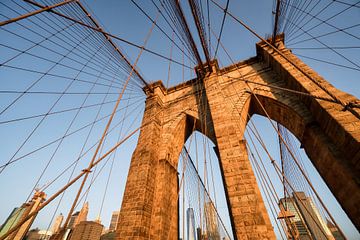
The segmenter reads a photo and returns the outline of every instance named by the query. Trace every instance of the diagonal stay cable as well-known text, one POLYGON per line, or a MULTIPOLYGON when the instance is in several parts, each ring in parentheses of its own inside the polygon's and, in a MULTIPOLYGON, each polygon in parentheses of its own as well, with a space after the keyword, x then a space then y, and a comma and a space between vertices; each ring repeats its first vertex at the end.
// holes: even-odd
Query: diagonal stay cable
MULTIPOLYGON (((53 37, 59 39, 61 43, 55 41, 50 38, 46 40, 52 43, 61 48, 67 50, 67 45, 71 46, 75 46, 70 43, 71 42, 76 44, 77 40, 72 32, 75 32, 78 36, 80 32, 84 31, 74 31, 74 27, 67 29, 69 31, 66 37, 63 30, 58 34, 53 37), (61 37, 57 35, 61 35, 65 37, 65 39, 61 37), (71 39, 74 38, 75 40, 71 39)), ((57 27, 61 28, 60 24, 55 23, 54 20, 46 16, 43 16, 45 21, 42 21, 40 16, 35 16, 35 18, 39 20, 40 24, 46 22, 48 26, 52 29, 56 31, 56 30, 49 22, 54 23, 57 27)), ((83 54, 87 57, 91 56, 91 51, 81 45, 78 50, 78 54, 75 56, 85 59, 87 59, 81 55, 83 54)), ((44 38, 46 38, 38 31, 36 31, 31 28, 26 26, 19 22, 16 23, 29 31, 44 38)), ((38 27, 42 30, 51 34, 51 32, 47 29, 31 19, 27 19, 29 22, 38 27)), ((1 29, 11 33, 19 37, 35 44, 35 42, 21 35, 9 30, 3 28, 1 29)), ((40 43, 39 46, 49 51, 61 55, 59 56, 63 55, 53 49, 47 47, 40 43)), ((95 62, 104 63, 102 54, 100 54, 95 62)), ((20 14, 19 12, 2 3, 0 3, 6 7, 10 10, 18 14, 20 14)), ((26 10, 24 7, 15 2, 15 4, 22 8, 26 10)), ((73 61, 78 62, 78 61, 72 58, 68 57, 68 59, 72 59, 73 61)), ((67 27, 67 23, 63 22, 63 25, 67 27)), ((83 20, 86 16, 78 18, 83 20)), ((116 68, 110 67, 114 71, 116 71, 116 68)), ((94 45, 92 40, 89 44, 94 45)), ((94 63, 94 65, 99 66, 99 65, 94 63)), ((5 17, 7 16, 0 14, 5 17)), ((81 35, 85 36, 84 33, 81 35)))
MULTIPOLYGON (((60 110, 47 113, 42 113, 28 116, 24 116, 22 117, 9 119, 1 121, 0 120, 0 125, 5 124, 7 124, 21 121, 28 120, 41 117, 55 115, 59 114, 64 113, 75 111, 81 109, 93 108, 93 107, 105 105, 115 103, 116 101, 117 100, 113 100, 109 101, 98 103, 91 104, 78 107, 74 107, 60 110)), ((138 97, 136 98, 141 98, 142 96, 138 97)), ((130 98, 133 99, 135 98, 130 98)))
MULTIPOLYGON (((57 138, 41 146, 22 155, 12 160, 11 162, 1 165, 0 168, 4 168, 6 166, 14 163, 22 159, 39 151, 54 144, 55 143, 61 140, 61 136, 60 138, 57 138)), ((73 131, 69 133, 65 136, 63 137, 68 137, 73 135, 91 126, 95 123, 98 123, 108 118, 112 114, 108 114, 104 116, 103 116, 97 120, 91 122, 84 125, 73 131)), ((134 102, 130 105, 132 105, 139 102, 143 103, 144 100, 140 100, 135 102, 134 102)), ((120 108, 116 111, 119 112, 125 108, 120 108)))
POLYGON ((128 140, 130 138, 141 129, 141 128, 145 126, 145 124, 143 124, 128 135, 119 142, 112 148, 102 156, 96 160, 93 164, 86 169, 85 169, 68 183, 60 189, 54 194, 50 197, 38 208, 16 224, 15 226, 10 229, 0 237, 0 240, 4 240, 11 234, 18 229, 27 221, 34 216, 40 211, 44 208, 55 199, 63 192, 71 186, 76 182, 94 167, 96 166, 104 159, 110 154, 118 147, 128 140))
POLYGON ((316 38, 307 30, 305 30, 301 27, 295 24, 290 21, 291 25, 292 24, 300 30, 305 34, 314 39, 314 40, 330 50, 331 51, 345 60, 355 66, 359 69, 360 69, 360 65, 351 60, 347 57, 340 53, 334 49, 333 50, 330 46, 316 38))
MULTIPOLYGON (((346 8, 329 17, 312 27, 308 29, 307 29, 307 33, 308 32, 320 26, 326 22, 327 22, 332 19, 349 10, 353 7, 351 6, 350 6, 346 8)), ((292 37, 292 39, 291 38, 288 40, 296 39, 297 39, 301 36, 305 34, 306 32, 303 32, 297 35, 292 37)), ((305 25, 305 24, 300 27, 299 26, 296 28, 300 29, 303 29, 305 25)), ((360 1, 357 1, 359 2, 352 4, 355 5, 359 3, 360 3, 360 1)), ((298 25, 294 24, 292 24, 296 27, 298 25)), ((330 3, 334 3, 333 1, 330 3)), ((315 14, 314 18, 316 16, 315 14)))
POLYGON ((317 58, 307 56, 297 53, 295 53, 297 56, 308 59, 323 63, 324 63, 335 66, 348 69, 360 72, 360 68, 356 68, 345 65, 344 65, 337 63, 336 63, 332 61, 328 61, 317 58))
MULTIPOLYGON (((96 146, 98 142, 94 144, 84 152, 85 148, 87 144, 93 129, 95 125, 95 123, 99 116, 102 109, 103 105, 101 105, 98 110, 93 123, 92 124, 90 129, 89 130, 81 149, 77 158, 73 163, 64 170, 54 179, 48 184, 45 186, 47 187, 41 190, 43 191, 52 184, 71 168, 73 165, 72 171, 68 178, 67 183, 69 183, 72 178, 78 164, 81 158, 87 154, 85 153, 87 153, 96 146)), ((49 223, 48 228, 50 227, 60 205, 65 195, 65 191, 64 191, 61 196, 54 211, 53 215, 50 222, 49 223)), ((118 125, 117 123, 113 128, 109 130, 108 134, 114 130, 118 125)), ((103 98, 102 102, 105 102, 108 96, 109 95, 105 95, 103 98)), ((121 122, 124 122, 127 117, 125 112, 125 115, 121 122)), ((110 85, 107 92, 109 93, 111 89, 110 85)), ((128 98, 128 102, 132 98, 128 98)), ((119 138, 117 142, 121 141, 120 140, 119 138)), ((127 104, 128 108, 130 104, 127 104)), ((114 77, 115 79, 115 75, 114 73, 114 77)))
POLYGON ((224 26, 227 13, 229 5, 230 0, 227 0, 226 5, 224 9, 224 13, 221 24, 220 32, 218 36, 219 36, 217 40, 216 48, 215 51, 214 58, 216 58, 219 46, 220 41, 222 34, 224 26))
MULTIPOLYGON (((148 33, 145 38, 143 46, 142 46, 138 55, 133 65, 132 64, 132 69, 129 75, 121 92, 120 93, 111 115, 108 121, 101 137, 98 145, 89 164, 89 168, 91 167, 96 160, 98 154, 101 147, 106 136, 106 134, 111 124, 117 109, 124 93, 133 73, 135 73, 135 71, 137 64, 152 33, 155 26, 153 23, 148 33)), ((64 228, 66 228, 70 220, 70 218, 79 198, 85 183, 88 177, 89 173, 90 172, 86 172, 76 195, 72 205, 69 211, 66 219, 64 223, 64 228)), ((155 21, 158 19, 159 13, 158 13, 155 21)))
MULTIPOLYGON (((342 105, 346 109, 350 111, 355 117, 360 119, 360 117, 359 113, 348 107, 347 108, 347 104, 342 101, 339 97, 335 95, 331 92, 327 91, 322 84, 315 79, 306 72, 300 67, 296 64, 288 57, 282 52, 272 45, 266 40, 258 34, 242 21, 238 18, 234 16, 231 12, 228 11, 229 16, 232 18, 241 25, 258 38, 262 41, 268 46, 281 56, 292 65, 313 82, 319 87, 323 90, 336 101, 342 105)), ((224 10, 220 5, 213 0, 211 0, 219 9, 224 10)))
MULTIPOLYGON (((85 105, 88 100, 90 95, 86 94, 82 102, 80 107, 78 108, 70 122, 67 127, 65 131, 62 135, 61 139, 57 144, 54 150, 42 171, 32 189, 29 194, 27 200, 24 202, 27 202, 40 181, 46 172, 48 168, 53 161, 64 140, 64 136, 66 136, 67 135, 77 119, 80 113, 83 109, 81 108, 85 105)), ((101 75, 102 75, 105 68, 103 68, 102 72, 99 73, 95 83, 99 80, 101 75)), ((94 90, 95 86, 95 84, 93 84, 89 90, 88 92, 90 93, 94 90)), ((109 60, 110 62, 110 57, 109 60)))
MULTIPOLYGON (((319 26, 322 24, 324 24, 333 28, 339 31, 358 40, 360 40, 360 37, 357 36, 342 29, 332 24, 327 21, 321 19, 315 15, 313 15, 310 13, 306 12, 303 10, 296 7, 294 8, 301 12, 302 12, 308 16, 317 20, 320 21, 319 25, 316 25, 319 26)), ((313 29, 317 27, 313 27, 308 30, 309 31, 313 29)), ((295 20, 294 22, 296 23, 295 20)), ((289 41, 291 40, 290 38, 289 41)))
MULTIPOLYGON (((80 71, 80 69, 73 66, 69 64, 66 64, 50 59, 50 57, 45 57, 32 53, 30 53, 26 51, 24 52, 23 50, 0 43, 0 47, 4 47, 20 53, 23 54, 51 63, 55 64, 58 66, 60 66, 69 69, 69 70, 80 71)), ((88 71, 83 70, 82 73, 88 75, 88 76, 97 77, 97 75, 88 71)), ((101 77, 99 78, 105 81, 110 81, 109 78, 101 77)), ((102 74, 108 77, 111 75, 107 74, 102 74)), ((86 68, 92 68, 87 65, 86 68)), ((1 65, 0 63, 0 66, 2 66, 6 64, 1 65)), ((29 91, 24 91, 27 92, 29 91)))
MULTIPOLYGON (((171 37, 160 27, 158 23, 155 22, 155 25, 168 39, 170 41, 184 54, 188 57, 190 56, 186 53, 182 51, 184 50, 175 42, 173 37, 171 37)), ((132 3, 147 17, 150 21, 150 22, 154 23, 154 19, 149 16, 149 15, 135 0, 131 0, 132 3)), ((170 58, 171 60, 171 57, 170 58)))
MULTIPOLYGON (((0 174, 4 171, 6 167, 16 156, 25 145, 30 139, 47 117, 49 115, 44 115, 41 119, 31 131, 30 133, 20 145, 18 148, 8 161, 6 165, 0 170, 0 174)), ((60 95, 51 106, 47 113, 50 113, 55 107, 57 105, 64 95, 60 95)), ((73 79, 65 88, 63 91, 64 92, 68 91, 75 81, 73 79)), ((44 77, 46 75, 43 75, 31 85, 26 89, 28 90, 30 89, 44 77)), ((87 63, 82 67, 82 68, 77 74, 77 76, 73 78, 75 79, 79 76, 81 72, 85 67, 87 63)), ((56 63, 47 71, 49 71, 54 68, 57 64, 56 63)), ((6 109, 7 109, 15 103, 15 101, 13 101, 6 109)), ((93 57, 97 56, 96 55, 96 52, 94 52, 93 57)), ((21 97, 17 97, 16 100, 17 100, 21 97)), ((23 97, 24 94, 19 95, 23 97)), ((4 111, 0 112, 3 113, 4 111)), ((81 43, 80 41, 79 44, 81 43)), ((66 54, 64 57, 65 58, 66 54)))
MULTIPOLYGON (((112 34, 106 32, 99 28, 94 27, 86 24, 70 17, 56 11, 50 10, 49 11, 57 15, 74 22, 80 25, 84 26, 93 30, 104 34, 107 36, 125 43, 131 46, 141 49, 142 47, 139 45, 124 39, 112 34)), ((149 49, 145 48, 142 50, 164 59, 170 61, 170 59, 168 57, 149 49)), ((27 1, 40 7, 44 7, 43 6, 32 1, 26 0, 27 1)), ((183 64, 179 62, 174 60, 171 60, 173 62, 179 65, 181 65, 183 64)), ((193 69, 190 67, 185 65, 184 67, 186 67, 190 69, 193 69)))
MULTIPOLYGON (((16 70, 24 71, 26 72, 38 74, 45 75, 52 77, 70 80, 72 80, 75 78, 67 76, 58 74, 43 72, 45 71, 40 71, 28 68, 21 67, 9 65, 4 65, 1 67, 4 67, 16 70)), ((83 83, 89 84, 93 84, 93 82, 83 79, 78 78, 73 81, 83 83)), ((98 83, 96 85, 101 86, 105 86, 107 87, 111 85, 102 83, 98 83)), ((118 86, 111 86, 114 89, 121 89, 122 85, 118 86)), ((29 92, 25 90, 21 92, 23 92, 24 93, 29 92)))
POLYGON ((322 37, 327 36, 341 32, 344 30, 349 30, 347 29, 355 28, 360 26, 360 23, 358 23, 344 28, 342 28, 338 30, 332 31, 322 34, 309 38, 300 40, 297 41, 292 43, 293 42, 289 41, 287 42, 287 46, 293 46, 291 45, 301 44, 305 42, 311 41, 315 39, 321 38, 322 37))

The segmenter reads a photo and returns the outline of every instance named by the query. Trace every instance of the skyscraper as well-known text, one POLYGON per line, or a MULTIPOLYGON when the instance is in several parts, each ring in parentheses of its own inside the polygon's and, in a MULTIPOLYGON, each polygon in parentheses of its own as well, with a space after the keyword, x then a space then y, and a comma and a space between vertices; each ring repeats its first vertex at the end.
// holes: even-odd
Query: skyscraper
POLYGON ((204 213, 205 211, 206 230, 206 235, 207 235, 209 240, 220 240, 220 236, 218 227, 217 216, 215 209, 212 203, 213 202, 208 202, 204 204, 206 205, 205 206, 204 213))
POLYGON ((293 214, 293 217, 289 219, 289 220, 293 227, 295 227, 298 234, 299 240, 305 240, 312 239, 323 240, 334 239, 334 238, 330 231, 325 222, 319 213, 311 198, 306 196, 304 192, 294 192, 292 197, 285 198, 281 198, 279 203, 280 209, 284 209, 284 208, 293 214))
POLYGON ((87 201, 83 206, 80 211, 75 212, 70 218, 69 223, 67 227, 68 229, 72 229, 73 228, 81 222, 87 220, 88 210, 89 212, 89 205, 87 201))
POLYGON ((80 223, 80 222, 88 220, 87 219, 88 212, 89 210, 89 205, 87 201, 83 206, 79 213, 79 214, 75 222, 75 226, 80 223))
POLYGON ((119 216, 119 211, 113 211, 110 224, 109 229, 109 231, 115 231, 117 227, 117 224, 119 216))
POLYGON ((56 218, 51 230, 54 234, 58 232, 61 226, 64 216, 60 213, 60 215, 56 217, 56 218))
POLYGON ((1 225, 0 230, 0 237, 2 236, 9 230, 19 222, 23 215, 25 210, 27 209, 22 206, 21 207, 15 208, 13 210, 10 214, 9 216, 3 224, 1 225))
POLYGON ((188 208, 186 212, 187 220, 187 240, 196 240, 196 234, 195 221, 193 208, 188 208))
POLYGON ((80 212, 78 211, 74 213, 73 213, 70 218, 67 228, 67 229, 71 229, 74 228, 77 222, 78 217, 80 212))
POLYGON ((45 230, 41 230, 37 228, 29 231, 26 237, 26 240, 49 240, 52 235, 52 232, 50 231, 45 230))
POLYGON ((299 211, 293 198, 284 198, 280 199, 279 204, 281 211, 279 215, 279 219, 285 219, 286 222, 289 229, 289 235, 289 239, 291 239, 310 240, 311 238, 310 234, 303 218, 299 211))
MULTIPOLYGON (((1 227, 0 232, 0 236, 3 236, 6 232, 12 228, 17 224, 23 220, 30 214, 37 210, 45 200, 46 196, 45 192, 36 191, 32 199, 27 203, 22 204, 22 206, 14 209, 6 221, 1 227)), ((21 226, 8 237, 10 239, 16 240, 20 240, 25 236, 33 222, 34 221, 37 214, 36 214, 29 219, 21 226)))
POLYGON ((81 221, 80 223, 76 225, 70 237, 70 240, 99 240, 103 229, 103 225, 98 222, 94 221, 81 221))
POLYGON ((339 230, 333 223, 328 220, 327 223, 327 225, 333 236, 334 236, 335 240, 345 240, 345 239, 341 234, 339 230))

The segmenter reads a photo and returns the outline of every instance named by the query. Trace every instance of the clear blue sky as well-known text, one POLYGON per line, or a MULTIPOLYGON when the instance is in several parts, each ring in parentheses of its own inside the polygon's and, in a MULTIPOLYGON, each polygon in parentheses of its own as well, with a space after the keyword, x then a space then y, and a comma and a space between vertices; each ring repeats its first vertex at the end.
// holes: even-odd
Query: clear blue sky
MULTIPOLYGON (((90 129, 86 128, 65 139, 57 151, 56 143, 23 158, 6 168, 0 175, 0 187, 6 198, 1 198, 0 222, 4 221, 13 208, 23 203, 43 169, 54 154, 47 170, 39 182, 39 186, 45 185, 77 158, 90 129)), ((6 63, 11 67, 0 67, 1 90, 23 91, 32 83, 40 78, 43 74, 17 70, 13 67, 24 67, 45 72, 49 70, 54 76, 46 76, 30 90, 61 92, 70 84, 68 92, 91 92, 103 93, 109 90, 107 86, 97 85, 91 90, 91 85, 78 81, 71 84, 71 79, 96 81, 100 74, 103 78, 98 83, 110 84, 106 79, 121 78, 121 75, 105 69, 101 74, 96 65, 89 64, 85 67, 87 74, 58 64, 52 69, 53 63, 28 54, 24 54, 6 63), (64 75, 70 79, 63 79, 54 75, 64 75)), ((3 137, 0 140, 0 165, 28 153, 46 143, 64 135, 68 128, 73 131, 93 121, 99 110, 100 116, 104 116, 110 112, 120 89, 112 87, 106 101, 113 102, 103 106, 101 110, 97 107, 91 107, 80 110, 74 123, 70 123, 77 111, 71 111, 52 115, 46 118, 30 139, 12 159, 12 157, 23 141, 39 123, 42 117, 0 124, 0 132, 3 137)), ((100 209, 111 164, 112 157, 89 192, 88 198, 90 209, 89 218, 93 219, 100 215, 104 225, 108 227, 112 210, 117 210, 120 206, 131 154, 136 144, 136 135, 118 149, 115 159, 103 207, 100 209)), ((144 15, 129 1, 115 1, 86 0, 82 2, 89 7, 106 31, 137 44, 142 45, 151 25, 144 15)), ((54 26, 46 17, 53 16, 47 13, 32 22, 23 19, 20 23, 24 25, 10 24, 0 30, 0 58, 1 64, 19 53, 6 45, 24 50, 34 44, 16 36, 14 32, 37 42, 43 39, 36 32, 43 34, 55 42, 44 41, 42 45, 65 54, 63 47, 71 49, 71 43, 78 41, 70 36, 58 38, 50 37, 54 29, 47 32, 38 26, 34 26, 34 22, 46 28, 47 24, 54 26), (28 31, 24 26, 31 27, 35 32, 28 31)), ((58 100, 59 94, 26 94, 10 108, 0 115, 0 122, 47 112, 54 105, 52 112, 102 102, 104 94, 93 94, 86 99, 84 95, 69 94, 58 100)), ((272 1, 267 0, 245 1, 236 1, 232 0, 229 9, 234 15, 238 16, 262 36, 272 33, 272 1)), ((116 115, 113 125, 119 122, 120 124, 107 138, 103 151, 110 148, 117 140, 122 128, 122 136, 139 126, 144 105, 144 96, 136 85, 132 84, 130 88, 135 90, 126 92, 124 99, 129 99, 129 108, 116 115), (128 116, 121 129, 121 120, 124 115, 128 116)), ((255 55, 255 44, 259 40, 227 16, 221 40, 236 62, 255 55)), ((359 71, 334 66, 302 57, 303 61, 312 67, 337 88, 360 97, 359 71)), ((347 218, 303 152, 303 157, 312 180, 349 239, 359 239, 360 235, 347 218)), ((147 82, 159 80, 167 83, 169 62, 145 52, 138 61, 138 67, 147 82)), ((350 64, 333 52, 321 49, 316 50, 298 49, 294 48, 323 47, 318 42, 310 41, 297 43, 290 38, 287 43, 294 53, 344 65, 350 64)), ((85 49, 68 54, 73 60, 61 59, 60 55, 38 46, 28 51, 32 54, 48 58, 80 70, 82 65, 72 60, 86 64, 82 54, 91 48, 91 38, 87 38, 85 31, 83 38, 85 49)), ((168 57, 172 47, 172 59, 182 63, 182 54, 158 29, 154 29, 146 47, 168 57)), ((278 158, 277 138, 266 119, 259 117, 254 117, 274 158, 278 158)), ((360 7, 343 13, 328 22, 341 28, 357 24, 360 18, 360 7)), ((5 0, 0 6, 0 20, 19 15, 14 10, 24 13, 33 9, 29 5, 22 3, 23 9, 10 0, 5 0)), ((320 39, 330 46, 359 46, 358 39, 342 33, 338 33, 320 39)), ((169 87, 194 77, 194 70, 186 68, 183 75, 183 67, 172 63, 170 69, 169 87)), ((57 200, 39 215, 33 227, 47 228, 48 223, 56 208, 57 200)), ((72 201, 76 187, 72 187, 65 195, 56 212, 66 214, 72 201)), ((223 13, 211 5, 211 22, 213 30, 218 34, 223 13)), ((85 149, 95 143, 105 126, 104 119, 94 126, 85 149)), ((133 62, 137 57, 139 50, 115 39, 114 41, 133 62)), ((356 63, 360 65, 360 48, 337 50, 356 63)), ((3 109, 20 94, 16 93, 0 93, 0 109, 3 109)), ((318 17, 323 19, 347 7, 343 4, 334 3, 318 17)), ((50 195, 66 182, 71 172, 67 173, 45 191, 50 195)), ((137 1, 148 14, 155 18, 156 10, 150 1, 137 1)), ((332 31, 332 27, 324 25, 314 29, 310 33, 315 36, 332 31)), ((224 66, 232 63, 220 47, 218 55, 219 62, 224 66)), ((97 54, 88 57, 92 59, 104 57, 105 63, 107 55, 95 47, 88 52, 97 54)), ((91 150, 78 165, 75 173, 86 167, 92 152, 91 150)), ((360 27, 355 27, 348 30, 353 36, 360 36, 360 27)), ((164 20, 160 18, 158 24, 172 36, 164 20)), ((215 166, 215 179, 219 183, 219 169, 215 166)), ((219 201, 219 209, 226 207, 224 199, 219 201)), ((184 60, 185 65, 194 66, 186 56, 184 60)), ((119 107, 125 107, 128 103, 124 100, 119 107)), ((309 37, 305 35, 296 39, 303 40, 309 37)), ((226 0, 216 1, 225 6, 226 0)), ((215 186, 221 192, 221 183, 215 186)), ((316 24, 315 19, 307 28, 316 24)), ((190 28, 194 31, 194 26, 191 22, 190 28)), ((185 13, 189 20, 189 10, 185 13)), ((196 35, 195 41, 200 46, 196 35)), ((354 1, 343 1, 354 4, 354 1)), ((215 40, 212 34, 213 45, 215 40)), ((282 187, 277 183, 278 188, 282 187)))

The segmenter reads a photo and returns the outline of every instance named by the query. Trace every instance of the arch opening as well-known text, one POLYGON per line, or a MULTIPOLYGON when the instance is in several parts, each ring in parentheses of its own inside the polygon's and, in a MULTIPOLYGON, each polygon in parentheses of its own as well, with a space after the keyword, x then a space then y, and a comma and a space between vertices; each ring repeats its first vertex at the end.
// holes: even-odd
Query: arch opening
POLYGON ((188 137, 179 156, 178 168, 179 178, 179 237, 183 239, 193 239, 190 237, 195 237, 195 239, 201 239, 198 237, 209 237, 209 239, 234 239, 226 195, 226 190, 224 187, 221 167, 216 150, 216 145, 207 136, 202 133, 201 129, 195 129, 188 137))
MULTIPOLYGON (((249 97, 250 109, 248 113, 246 112, 239 113, 241 118, 246 119, 246 131, 244 128, 244 137, 248 143, 251 142, 248 137, 249 133, 249 126, 260 126, 259 133, 273 132, 273 137, 267 133, 264 138, 267 146, 270 146, 270 155, 280 164, 279 139, 278 134, 274 128, 279 123, 289 131, 292 138, 295 139, 296 147, 301 153, 301 158, 305 160, 306 169, 310 169, 310 178, 316 190, 320 191, 320 196, 325 195, 323 200, 337 222, 340 220, 339 224, 346 234, 353 234, 357 232, 349 217, 339 205, 343 207, 348 203, 333 192, 339 191, 337 186, 333 183, 331 175, 336 173, 330 173, 332 165, 326 165, 323 159, 334 162, 333 165, 340 166, 339 162, 339 153, 334 150, 336 147, 323 132, 317 122, 313 120, 310 113, 306 111, 306 108, 298 101, 285 101, 278 96, 258 95, 249 97), (255 120, 255 125, 250 123, 255 120), (270 122, 267 118, 271 118, 270 122)), ((272 170, 271 160, 266 152, 262 149, 262 158, 267 160, 265 167, 272 170)), ((249 156, 255 152, 254 147, 248 147, 249 156)), ((257 180, 260 186, 260 180, 259 172, 255 170, 257 180)), ((271 213, 269 204, 266 200, 266 207, 269 214, 271 213)), ((263 198, 266 194, 262 186, 261 191, 263 198)), ((338 171, 346 171, 346 166, 341 166, 343 168, 338 171)), ((273 171, 272 176, 278 178, 277 174, 273 171)), ((344 181, 344 179, 334 178, 338 181, 344 181)), ((328 224, 326 218, 322 224, 328 224)), ((278 185, 277 188, 283 189, 283 186, 278 185)), ((275 226, 273 218, 271 218, 273 226, 275 226)), ((254 163, 252 160, 252 167, 255 169, 254 163)), ((284 196, 280 190, 279 195, 284 196)), ((315 203, 319 200, 313 200, 315 203)))

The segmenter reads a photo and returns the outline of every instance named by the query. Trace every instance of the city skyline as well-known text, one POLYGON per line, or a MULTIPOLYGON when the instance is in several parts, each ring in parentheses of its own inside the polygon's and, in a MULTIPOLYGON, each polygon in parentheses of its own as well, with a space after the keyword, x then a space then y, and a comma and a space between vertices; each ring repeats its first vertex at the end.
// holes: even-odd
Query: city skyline
MULTIPOLYGON (((4 109, 4 115, 0 115, 0 131, 5 137, 0 140, 2 151, 0 187, 10 196, 1 200, 0 223, 6 222, 14 209, 29 201, 35 189, 42 189, 49 197, 67 183, 72 177, 86 169, 96 147, 89 148, 100 138, 106 123, 91 126, 92 122, 112 111, 112 107, 120 91, 118 88, 110 88, 110 98, 102 98, 110 84, 123 84, 127 78, 126 72, 117 73, 111 59, 106 63, 110 48, 98 45, 99 37, 83 27, 68 26, 73 36, 55 38, 57 30, 61 32, 61 28, 48 19, 61 23, 62 19, 45 12, 37 17, 18 21, 25 26, 14 23, 1 28, 3 52, 0 63, 17 55, 15 48, 24 49, 31 46, 31 42, 16 37, 15 33, 36 42, 44 41, 33 49, 6 63, 14 68, 0 67, 0 77, 3 81, 1 92, 0 111, 4 109), (46 75, 34 89, 26 90, 28 85, 49 69, 50 75, 46 75), (95 72, 97 62, 93 63, 93 58, 108 67, 103 71, 95 72), (38 71, 34 73, 15 71, 15 67, 25 67, 38 71), (70 52, 79 42, 85 43, 80 52, 70 52), (51 63, 33 55, 61 62, 52 69, 51 63), (92 108, 103 101, 110 103, 101 110, 92 108), (24 98, 5 109, 12 100, 22 94, 24 98), (86 81, 95 82, 94 87, 81 85, 86 81), (88 74, 81 71, 77 72, 73 69, 81 68, 81 62, 88 74), (53 42, 45 40, 35 33, 46 35, 53 42), (125 79, 120 83, 110 83, 112 79, 125 79), (40 148, 55 139, 59 139, 54 144, 40 148), (90 60, 86 62, 81 58, 87 54, 90 60), (42 116, 45 123, 37 128, 38 122, 42 123, 42 116), (67 76, 62 83, 60 74, 67 76), (48 109, 57 113, 48 115, 48 109), (30 133, 30 142, 24 141, 30 133), (67 167, 66 174, 58 176, 67 167), (85 93, 93 91, 88 98, 85 93), (63 98, 58 96, 67 91, 63 98), (55 54, 48 49, 60 52, 55 54), (8 44, 14 49, 6 48, 8 44), (80 129, 87 124, 88 128, 80 129), (73 113, 76 119, 72 121, 73 113), (70 53, 66 55, 66 48, 70 53)), ((174 62, 162 61, 160 57, 145 51, 137 63, 137 68, 148 83, 161 80, 167 88, 196 77, 193 60, 181 52, 183 44, 169 27, 160 15, 157 23, 169 33, 169 39, 156 27, 150 31, 152 23, 132 1, 110 1, 106 4, 92 0, 83 0, 84 5, 99 22, 103 30, 142 46, 145 36, 150 35, 146 48, 169 58, 174 62), (170 42, 173 37, 179 48, 170 42)), ((121 207, 130 160, 138 140, 137 132, 121 146, 90 174, 70 219, 69 226, 73 227, 83 221, 100 219, 104 226, 114 231, 119 217, 114 215, 121 207)), ((198 142, 189 141, 185 144, 189 149, 190 155, 199 160, 198 173, 207 186, 211 198, 217 200, 218 214, 224 221, 227 228, 231 228, 228 205, 222 180, 221 169, 217 161, 218 154, 212 149, 216 145, 204 135, 197 132, 198 142), (214 167, 213 182, 203 176, 213 176, 203 161, 212 158, 214 167), (202 142, 209 147, 203 154, 194 150, 203 147, 202 142)), ((133 77, 119 107, 120 111, 115 117, 112 126, 115 130, 108 135, 97 156, 102 155, 117 142, 140 126, 146 100, 139 82, 133 77)), ((320 48, 315 44, 291 45, 292 36, 285 36, 285 41, 291 51, 337 88, 360 98, 360 85, 357 70, 351 70, 313 60, 307 48, 320 48)), ((222 41, 234 59, 230 60, 220 44, 216 58, 221 68, 256 55, 256 38, 227 15, 222 41)), ((239 16, 262 36, 270 36, 272 31, 273 10, 272 1, 261 0, 258 4, 244 1, 230 2, 230 10, 239 16)), ((32 227, 47 230, 57 229, 66 219, 80 183, 78 182, 38 214, 32 227), (63 219, 57 218, 63 212, 63 219)), ((359 234, 329 190, 303 150, 300 150, 312 181, 332 213, 351 240, 358 238, 359 234)), ((254 116, 253 120, 258 127, 275 160, 279 160, 278 139, 274 130, 270 134, 271 125, 264 117, 254 116)), ((35 9, 32 5, 7 0, 0 5, 1 21, 35 9)), ((113 38, 115 43, 132 63, 136 62, 140 49, 113 38)), ((210 10, 215 35, 219 33, 223 12, 211 5, 210 10)), ((313 49, 312 53, 317 53, 328 62, 344 65, 346 60, 333 57, 336 53, 330 53, 320 49, 313 49)), ((342 29, 356 21, 357 12, 352 10, 351 14, 336 21, 342 29)), ((157 9, 149 2, 135 1, 155 20, 157 9)), ((347 42, 343 36, 331 35, 325 44, 339 47, 347 42)), ((191 21, 190 31, 194 32, 195 42, 199 49, 201 45, 190 12, 186 7, 185 17, 191 21)), ((337 50, 356 62, 360 53, 357 48, 337 50)), ((179 227, 183 221, 197 228, 194 214, 188 219, 188 207, 185 216, 179 215, 179 227)), ((328 10, 330 15, 347 6, 336 1, 328 10)), ((282 190, 281 181, 274 184, 281 198, 282 190)), ((260 153, 266 161, 267 168, 273 168, 265 153, 260 153)), ((330 26, 323 26, 318 34, 325 34, 330 26)), ((353 35, 360 34, 359 28, 351 28, 353 35)), ((271 170, 270 177, 277 178, 276 172, 271 170)), ((206 217, 210 221, 212 217, 208 209, 206 217)), ((216 37, 212 35, 212 44, 216 43, 216 37)), ((216 49, 210 49, 213 57, 216 49)), ((301 148, 300 143, 296 142, 297 148, 301 148)), ((319 19, 327 16, 319 14, 319 19)), ((176 170, 181 173, 181 165, 176 170)), ((219 1, 224 6, 226 1, 219 1)), ((271 219, 273 227, 275 222, 271 219)))

